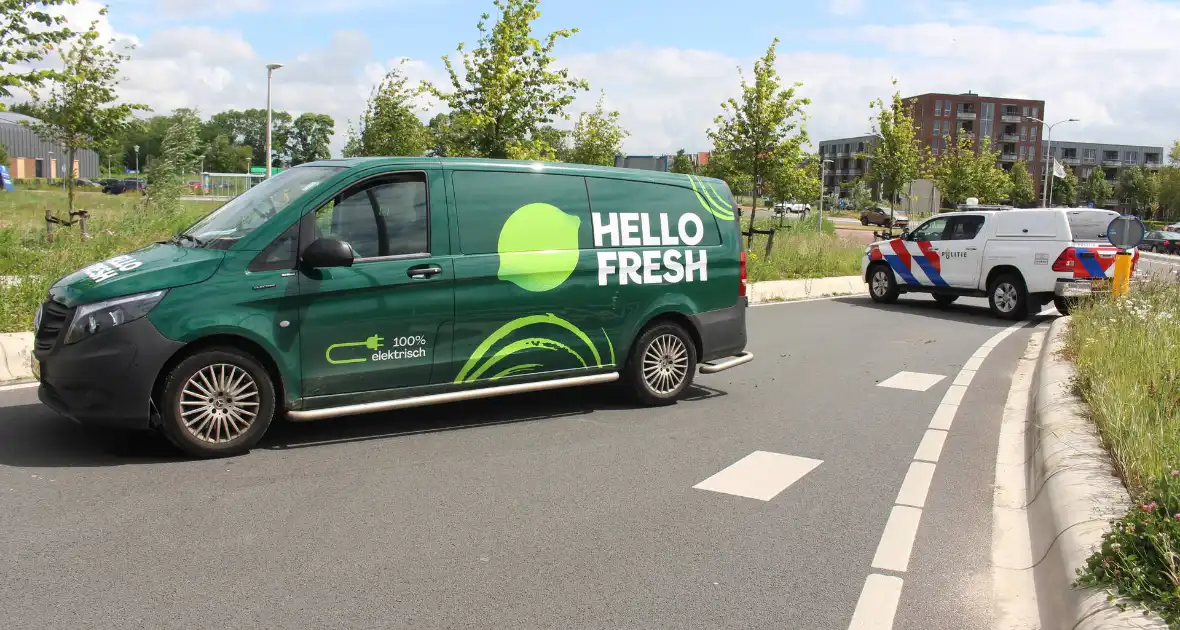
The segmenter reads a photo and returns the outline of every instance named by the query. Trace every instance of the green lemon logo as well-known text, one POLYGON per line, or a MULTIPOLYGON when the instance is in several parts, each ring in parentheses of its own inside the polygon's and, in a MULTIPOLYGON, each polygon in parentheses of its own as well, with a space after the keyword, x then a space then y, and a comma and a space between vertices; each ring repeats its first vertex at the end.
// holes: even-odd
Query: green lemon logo
POLYGON ((498 242, 499 264, 498 277, 530 292, 545 292, 561 286, 573 272, 579 260, 578 236, 581 220, 577 217, 566 213, 553 205, 542 203, 532 203, 517 209, 507 220, 501 230, 498 242))

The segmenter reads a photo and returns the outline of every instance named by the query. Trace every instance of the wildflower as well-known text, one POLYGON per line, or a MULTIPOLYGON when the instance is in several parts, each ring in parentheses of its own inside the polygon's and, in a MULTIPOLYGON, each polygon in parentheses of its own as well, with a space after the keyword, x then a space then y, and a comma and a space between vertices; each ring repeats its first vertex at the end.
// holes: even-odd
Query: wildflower
POLYGON ((1179 476, 1180 476, 1180 470, 1172 470, 1170 474, 1172 478, 1179 476))
POLYGON ((1153 512, 1159 505, 1154 501, 1150 502, 1152 503, 1140 505, 1142 510, 1148 512, 1153 512))

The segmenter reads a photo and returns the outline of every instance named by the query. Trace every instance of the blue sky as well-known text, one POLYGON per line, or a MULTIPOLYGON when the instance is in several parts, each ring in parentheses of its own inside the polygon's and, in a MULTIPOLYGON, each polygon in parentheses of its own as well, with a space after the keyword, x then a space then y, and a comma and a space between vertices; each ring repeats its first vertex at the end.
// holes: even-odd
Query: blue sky
MULTIPOLYGON (((633 133, 624 146, 629 153, 709 149, 705 133, 723 100, 737 93, 737 65, 748 69, 775 36, 780 38, 778 69, 786 81, 803 81, 800 94, 812 99, 806 126, 814 139, 862 133, 868 126, 868 101, 891 94, 893 78, 904 93, 965 92, 1045 99, 1047 116, 1079 117, 1083 122, 1057 132, 1073 140, 1169 145, 1180 133, 1180 47, 1169 43, 1180 30, 1180 4, 1174 0, 993 0, 988 2, 833 0, 824 3, 741 0, 720 3, 701 0, 542 0, 537 32, 576 26, 581 32, 558 45, 558 61, 591 82, 595 92, 580 99, 574 110, 591 107, 600 89, 633 133)), ((396 59, 407 58, 406 72, 414 79, 443 79, 440 55, 453 53, 459 40, 474 43, 479 13, 495 11, 491 0, 252 0, 109 0, 108 27, 113 34, 138 40, 124 93, 161 111, 192 105, 209 114, 228 107, 255 107, 264 105, 266 61, 289 64, 275 76, 275 107, 298 111, 323 111, 337 118, 339 147, 348 119, 360 112, 366 93, 396 59)), ((79 0, 78 20, 98 4, 93 0, 79 0)))

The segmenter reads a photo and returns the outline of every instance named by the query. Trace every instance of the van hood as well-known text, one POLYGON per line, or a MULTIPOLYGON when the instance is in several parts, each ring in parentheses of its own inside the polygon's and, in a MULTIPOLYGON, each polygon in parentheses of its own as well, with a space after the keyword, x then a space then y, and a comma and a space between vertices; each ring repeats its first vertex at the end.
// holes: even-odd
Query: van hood
POLYGON ((198 283, 210 278, 219 266, 225 255, 224 251, 157 243, 130 253, 113 257, 76 271, 60 279, 49 288, 50 298, 68 307, 139 293, 198 283))

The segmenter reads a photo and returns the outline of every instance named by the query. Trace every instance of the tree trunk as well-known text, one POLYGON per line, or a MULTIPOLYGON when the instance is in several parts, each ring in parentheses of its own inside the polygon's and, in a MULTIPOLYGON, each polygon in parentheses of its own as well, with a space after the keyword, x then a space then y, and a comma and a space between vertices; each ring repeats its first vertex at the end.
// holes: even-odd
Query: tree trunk
POLYGON ((45 211, 46 231, 47 242, 52 243, 54 236, 53 232, 54 230, 53 213, 51 209, 47 207, 45 211))
POLYGON ((75 149, 71 147, 67 152, 67 157, 68 177, 66 181, 68 202, 68 215, 71 221, 73 220, 75 185, 76 184, 73 168, 75 149))

